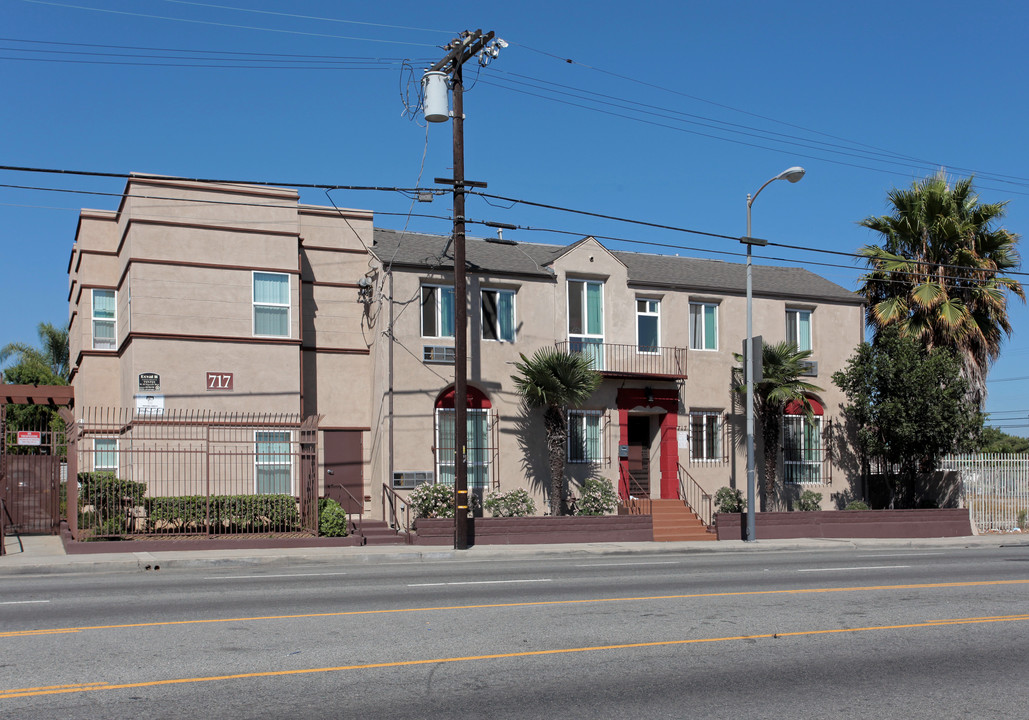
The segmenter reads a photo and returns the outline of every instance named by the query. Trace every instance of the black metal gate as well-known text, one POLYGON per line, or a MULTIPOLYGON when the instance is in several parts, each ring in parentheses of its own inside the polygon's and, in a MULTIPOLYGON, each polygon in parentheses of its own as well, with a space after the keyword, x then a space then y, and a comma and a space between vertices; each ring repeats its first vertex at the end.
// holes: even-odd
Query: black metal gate
POLYGON ((65 451, 64 433, 50 428, 33 428, 11 427, 0 418, 0 425, 3 429, 0 451, 0 494, 11 520, 3 519, 12 525, 7 531, 22 534, 58 534, 60 525, 60 499, 62 456, 65 451))

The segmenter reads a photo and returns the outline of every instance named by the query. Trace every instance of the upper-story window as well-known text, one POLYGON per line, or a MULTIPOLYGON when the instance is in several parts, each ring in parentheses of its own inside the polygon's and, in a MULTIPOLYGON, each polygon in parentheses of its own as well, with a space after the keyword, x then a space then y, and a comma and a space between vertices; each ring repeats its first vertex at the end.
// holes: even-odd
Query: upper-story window
POLYGON ((93 349, 108 350, 117 350, 116 315, 116 290, 92 289, 92 319, 93 349))
POLYGON ((486 340, 493 340, 513 342, 515 338, 515 291, 503 290, 482 289, 481 294, 481 310, 482 338, 486 340))
POLYGON ((812 315, 811 310, 791 309, 786 309, 786 342, 793 344, 801 351, 809 351, 813 349, 811 325, 812 315))
POLYGON ((636 298, 637 327, 637 348, 640 353, 655 353, 659 351, 660 340, 659 335, 660 331, 659 314, 660 301, 656 299, 636 298))
POLYGON ((454 292, 453 287, 423 285, 421 289, 422 327, 422 337, 446 337, 453 338, 455 334, 454 307, 454 292))
POLYGON ((569 280, 567 284, 568 302, 568 333, 571 352, 582 352, 592 359, 594 369, 603 369, 604 324, 603 311, 603 283, 598 281, 569 280))
POLYGON ((255 336, 290 337, 290 282, 289 275, 284 273, 253 272, 253 332, 255 336))
POLYGON ((711 303, 690 303, 690 349, 699 350, 717 350, 717 304, 711 303))

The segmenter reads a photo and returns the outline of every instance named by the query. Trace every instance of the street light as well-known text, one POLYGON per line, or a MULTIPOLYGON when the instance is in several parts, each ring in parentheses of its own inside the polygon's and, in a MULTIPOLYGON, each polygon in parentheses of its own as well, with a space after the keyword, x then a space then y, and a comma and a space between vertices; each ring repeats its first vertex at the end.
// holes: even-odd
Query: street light
POLYGON ((747 324, 745 346, 746 414, 747 486, 747 524, 746 541, 751 542, 756 540, 755 517, 755 498, 754 417, 754 353, 752 320, 753 312, 752 281, 752 245, 766 245, 767 241, 753 238, 751 231, 751 210, 753 202, 764 188, 774 181, 784 179, 792 183, 798 182, 805 175, 805 168, 793 166, 767 181, 752 195, 747 195, 747 227, 746 236, 740 241, 747 245, 746 282, 747 324))

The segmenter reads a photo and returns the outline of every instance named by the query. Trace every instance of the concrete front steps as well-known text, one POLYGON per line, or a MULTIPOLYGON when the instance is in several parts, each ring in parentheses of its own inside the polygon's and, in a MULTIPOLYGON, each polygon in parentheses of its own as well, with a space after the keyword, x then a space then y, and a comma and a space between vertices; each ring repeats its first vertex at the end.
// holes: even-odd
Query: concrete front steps
POLYGON ((651 513, 653 524, 653 541, 712 541, 717 539, 717 535, 709 531, 697 515, 682 500, 651 500, 651 513))
POLYGON ((403 545, 407 544, 405 536, 398 533, 384 522, 380 521, 363 520, 357 533, 365 537, 365 544, 369 546, 396 545, 403 545))

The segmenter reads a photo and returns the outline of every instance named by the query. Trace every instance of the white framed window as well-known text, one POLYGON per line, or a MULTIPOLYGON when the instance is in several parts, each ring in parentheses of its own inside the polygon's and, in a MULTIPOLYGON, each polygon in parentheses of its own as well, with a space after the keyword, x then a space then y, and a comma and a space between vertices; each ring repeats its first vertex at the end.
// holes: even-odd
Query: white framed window
POLYGON ((508 342, 515 342, 515 291, 506 290, 482 289, 481 294, 481 316, 482 336, 483 340, 492 340, 508 342))
POLYGON ((94 438, 93 443, 93 470, 99 472, 111 472, 117 474, 118 470, 118 442, 117 438, 94 438))
MULTIPOLYGON (((489 469, 492 452, 490 445, 490 410, 486 408, 481 409, 470 408, 466 410, 466 434, 467 481, 469 490, 480 490, 489 487, 489 469)), ((436 408, 436 445, 437 483, 453 486, 455 482, 455 447, 456 437, 455 410, 451 408, 436 408)))
POLYGON ((255 494, 293 494, 292 472, 291 431, 255 431, 255 494))
POLYGON ((816 415, 811 423, 806 416, 788 414, 783 416, 783 437, 782 442, 784 482, 794 484, 822 484, 822 417, 816 415))
POLYGON ((600 463, 603 459, 603 411, 595 410, 578 410, 568 409, 567 414, 568 431, 567 436, 568 456, 566 460, 570 463, 600 463))
POLYGON ((567 285, 568 317, 568 332, 570 351, 586 354, 591 360, 593 369, 598 370, 604 369, 603 343, 604 343, 603 283, 598 281, 568 280, 567 285))
POLYGON ((428 285, 423 285, 421 289, 421 320, 422 326, 421 331, 422 337, 438 338, 443 337, 455 338, 454 301, 454 292, 453 287, 428 285))
POLYGON ((254 336, 290 337, 290 299, 291 291, 289 273, 255 272, 253 274, 253 332, 254 336))
POLYGON ((93 349, 106 350, 117 350, 117 313, 116 308, 117 294, 115 290, 103 289, 93 289, 91 292, 93 349))
POLYGON ((809 351, 813 349, 812 340, 812 311, 808 310, 787 308, 786 313, 786 340, 797 347, 801 351, 809 351))
POLYGON ((718 304, 708 303, 690 302, 690 349, 697 350, 717 350, 717 316, 718 304))
POLYGON ((692 411, 690 415, 690 451, 692 460, 707 461, 722 461, 724 457, 722 445, 723 439, 723 413, 718 411, 692 411))
POLYGON ((636 298, 637 329, 637 353, 658 353, 660 344, 660 300, 647 298, 636 298))

